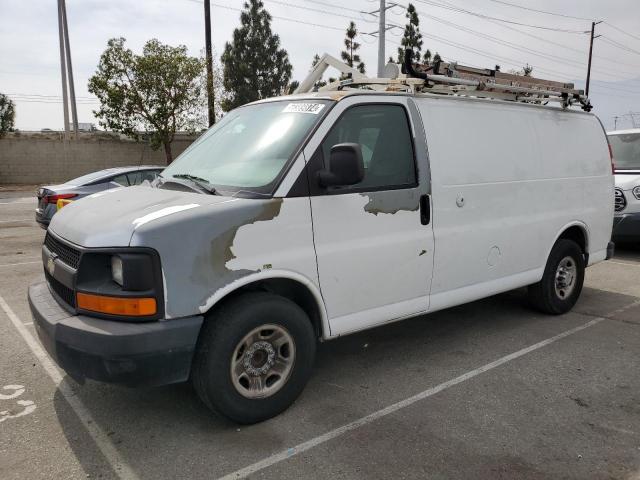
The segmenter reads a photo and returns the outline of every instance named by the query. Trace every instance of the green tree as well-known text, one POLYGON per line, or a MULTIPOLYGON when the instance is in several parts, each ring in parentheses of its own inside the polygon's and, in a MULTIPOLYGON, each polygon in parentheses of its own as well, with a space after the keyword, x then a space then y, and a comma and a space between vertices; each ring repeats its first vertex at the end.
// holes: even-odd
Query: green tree
POLYGON ((357 68, 361 73, 365 74, 365 64, 361 61, 360 56, 356 53, 359 49, 361 45, 355 41, 358 32, 355 23, 351 21, 346 31, 346 36, 344 40, 345 50, 341 52, 341 57, 345 62, 345 63, 351 67, 357 68))
POLYGON ((294 80, 290 82, 287 88, 287 93, 289 94, 293 94, 298 87, 300 86, 300 82, 298 80, 294 80))
POLYGON ((167 163, 172 161, 171 143, 177 130, 193 130, 197 121, 197 110, 202 107, 202 78, 204 67, 201 59, 188 56, 186 46, 172 47, 161 43, 155 39, 150 40, 144 45, 142 55, 137 55, 125 46, 125 38, 110 39, 107 48, 101 56, 96 73, 89 79, 88 90, 99 98, 101 106, 94 113, 103 127, 120 132, 136 140, 142 139, 141 131, 147 132, 152 149, 164 147, 167 163))
POLYGON ((14 127, 15 117, 15 104, 7 95, 0 93, 0 137, 2 137, 5 133, 13 131, 14 127))
POLYGON ((423 42, 419 27, 419 17, 414 5, 410 3, 409 4, 406 11, 406 18, 409 20, 405 27, 404 35, 401 41, 402 46, 398 48, 398 63, 403 63, 404 61, 405 50, 409 49, 413 51, 413 56, 412 60, 415 62, 420 62, 421 58, 421 51, 423 42))
POLYGON ((227 111, 252 101, 279 95, 286 91, 291 76, 292 68, 286 50, 281 48, 279 36, 271 32, 271 17, 260 0, 250 0, 244 3, 244 9, 240 15, 241 26, 234 30, 232 43, 227 42, 222 56, 223 70, 223 83, 227 93, 227 97, 222 103, 223 109, 227 111))

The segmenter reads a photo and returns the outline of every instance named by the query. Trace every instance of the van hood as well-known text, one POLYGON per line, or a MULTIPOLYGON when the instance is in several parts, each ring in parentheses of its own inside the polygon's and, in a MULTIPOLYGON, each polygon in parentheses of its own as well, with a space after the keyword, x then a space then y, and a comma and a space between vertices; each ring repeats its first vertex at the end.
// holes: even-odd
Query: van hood
POLYGON ((620 171, 616 171, 615 176, 615 186, 623 190, 630 190, 637 186, 640 186, 640 170, 629 170, 624 172, 620 171))
POLYGON ((134 232, 142 226, 172 215, 180 215, 189 210, 214 208, 218 205, 228 202, 235 202, 243 200, 230 197, 161 189, 145 186, 112 189, 96 193, 69 204, 55 214, 49 226, 50 230, 59 237, 83 247, 116 247, 129 246, 134 232))

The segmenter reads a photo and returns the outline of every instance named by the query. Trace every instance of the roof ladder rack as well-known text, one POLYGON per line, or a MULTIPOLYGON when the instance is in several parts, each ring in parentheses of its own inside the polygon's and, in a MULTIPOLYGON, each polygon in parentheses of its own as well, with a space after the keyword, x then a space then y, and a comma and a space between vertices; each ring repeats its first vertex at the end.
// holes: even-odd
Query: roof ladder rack
POLYGON ((550 102, 559 102, 564 109, 574 105, 580 105, 584 111, 591 111, 592 105, 582 90, 575 89, 573 84, 541 79, 523 75, 517 75, 500 72, 499 68, 493 69, 483 69, 460 65, 456 63, 438 62, 432 65, 413 65, 412 60, 412 50, 406 50, 402 76, 397 64, 388 64, 385 72, 389 78, 370 78, 327 54, 324 55, 294 93, 306 93, 314 90, 328 91, 359 88, 381 91, 406 91, 416 93, 426 93, 502 99, 527 103, 546 104, 550 102), (321 88, 315 88, 316 82, 320 80, 323 74, 329 66, 336 68, 345 78, 333 82, 321 88))

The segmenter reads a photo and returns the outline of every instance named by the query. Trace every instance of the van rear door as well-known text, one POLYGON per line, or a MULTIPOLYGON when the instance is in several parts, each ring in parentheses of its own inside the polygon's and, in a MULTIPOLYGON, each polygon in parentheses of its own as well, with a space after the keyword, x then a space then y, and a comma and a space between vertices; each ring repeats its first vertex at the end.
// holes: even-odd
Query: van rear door
POLYGON ((317 184, 316 176, 310 171, 312 217, 320 286, 327 309, 332 337, 427 310, 433 259, 433 235, 430 219, 429 187, 425 140, 420 120, 411 99, 404 97, 370 97, 358 96, 344 99, 332 110, 312 141, 305 150, 305 155, 310 161, 310 168, 327 168, 331 147, 339 143, 354 142, 361 146, 365 168, 365 180, 353 186, 320 188, 317 184))

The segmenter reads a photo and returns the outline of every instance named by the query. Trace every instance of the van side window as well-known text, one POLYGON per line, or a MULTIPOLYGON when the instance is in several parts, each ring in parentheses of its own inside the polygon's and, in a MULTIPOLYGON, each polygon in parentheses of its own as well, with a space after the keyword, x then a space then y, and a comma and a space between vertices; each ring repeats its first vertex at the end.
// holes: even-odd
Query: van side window
POLYGON ((335 124, 322 144, 322 150, 325 168, 329 163, 330 150, 334 145, 347 142, 360 144, 365 168, 365 177, 361 183, 348 188, 376 188, 410 186, 417 184, 412 140, 407 116, 403 107, 399 105, 377 105, 358 105, 347 110, 335 124))

